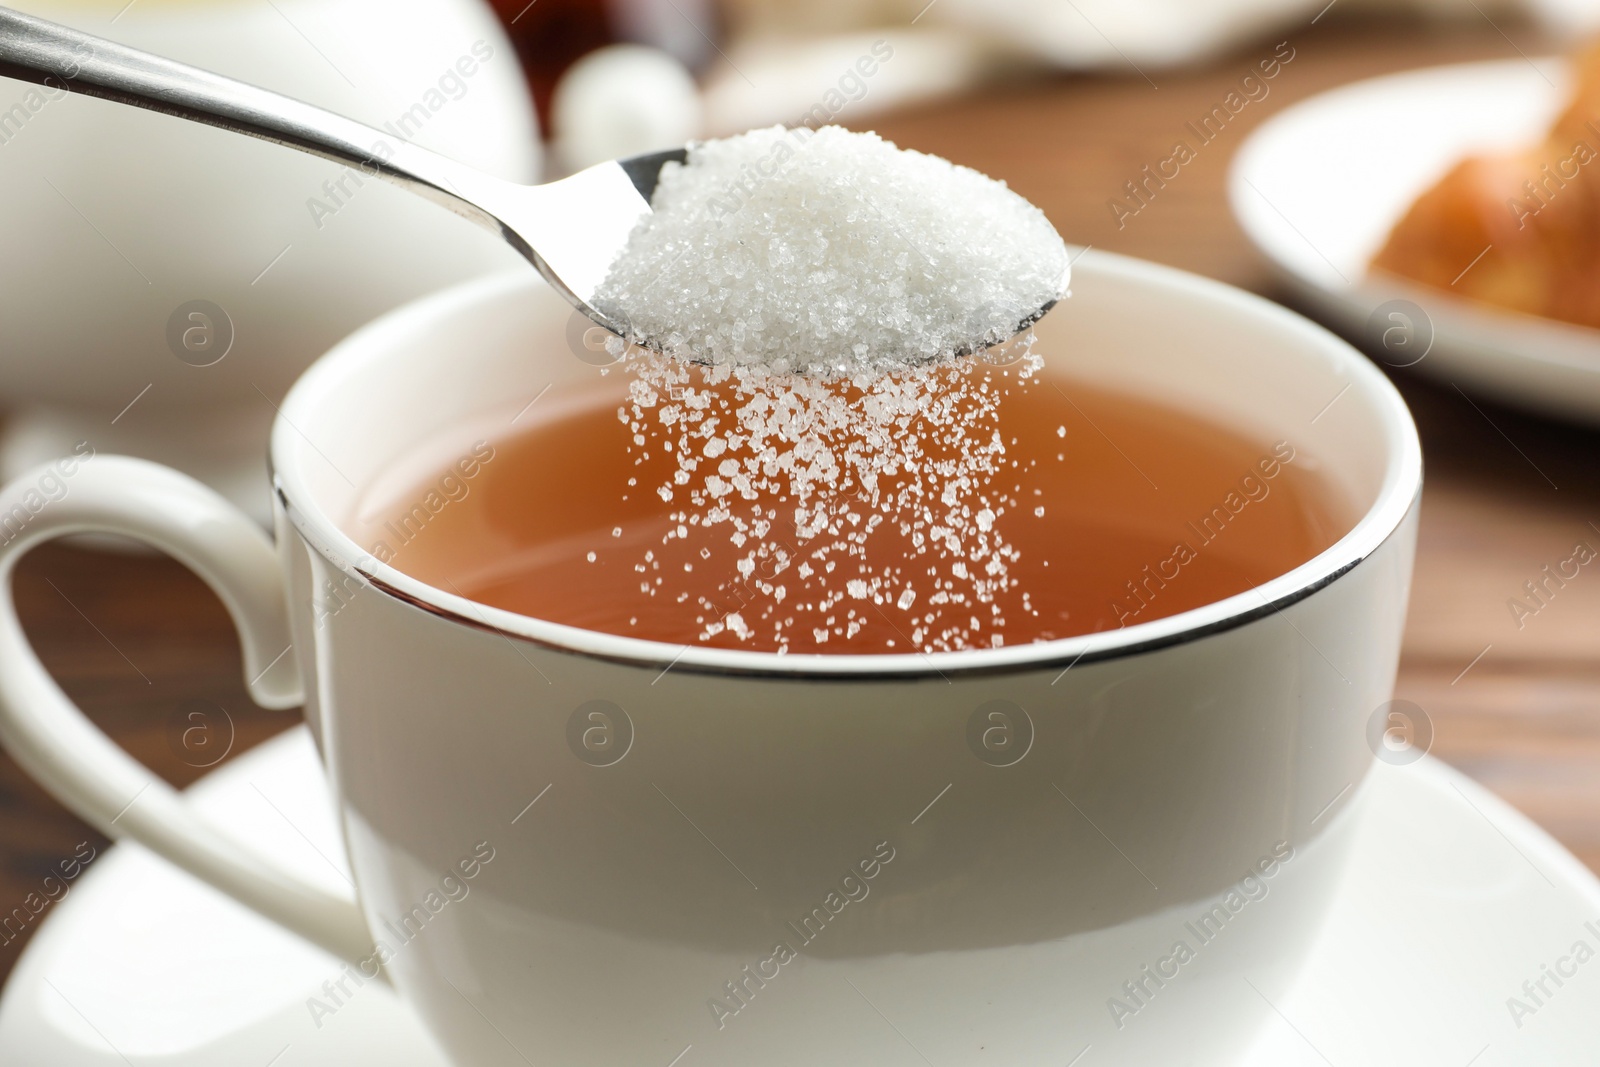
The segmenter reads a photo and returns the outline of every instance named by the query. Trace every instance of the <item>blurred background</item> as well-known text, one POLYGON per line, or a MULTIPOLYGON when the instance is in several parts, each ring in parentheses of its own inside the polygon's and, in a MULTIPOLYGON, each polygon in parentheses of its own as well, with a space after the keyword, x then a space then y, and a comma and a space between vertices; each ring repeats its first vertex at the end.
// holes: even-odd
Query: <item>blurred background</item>
MULTIPOLYGON (((1418 567, 1397 696, 1415 705, 1416 740, 1520 808, 1600 871, 1600 581, 1583 571, 1527 614, 1509 604, 1582 543, 1600 548, 1600 439, 1588 419, 1494 387, 1494 374, 1457 377, 1434 361, 1401 368, 1381 335, 1351 327, 1252 242, 1230 208, 1229 167, 1251 133, 1292 105, 1344 84, 1398 71, 1474 60, 1518 64, 1535 91, 1561 97, 1571 78, 1555 59, 1600 26, 1600 3, 1571 0, 1309 0, 492 0, 126 0, 29 0, 16 6, 299 95, 380 125, 424 107, 415 139, 512 178, 546 179, 600 160, 772 123, 839 122, 988 172, 1043 208, 1069 243, 1156 260, 1241 286, 1334 321, 1390 371, 1421 424, 1427 467, 1418 567), (1147 179, 1182 139, 1195 157, 1157 183, 1147 179), (1221 104, 1227 121, 1199 139, 1188 131, 1221 104)), ((0 406, 0 464, 8 474, 80 440, 181 465, 264 515, 264 431, 287 384, 333 341, 388 308, 444 284, 518 263, 492 239, 387 187, 340 186, 338 168, 288 152, 75 97, 28 106, 20 84, 0 81, 0 406), (204 329, 197 349, 170 333, 200 305, 204 329)), ((27 632, 68 694, 135 755, 180 786, 299 719, 249 704, 232 627, 216 599, 187 571, 166 559, 56 544, 33 553, 15 579, 27 632)), ((105 845, 0 755, 0 913, 10 909, 83 840, 105 845)), ((0 944, 1 979, 38 926, 0 944)), ((1561 340, 1587 350, 1600 370, 1600 344, 1568 332, 1561 340)), ((1391 136, 1393 166, 1402 168, 1412 138, 1391 136)), ((1537 141, 1548 117, 1529 113, 1526 136, 1537 141)))

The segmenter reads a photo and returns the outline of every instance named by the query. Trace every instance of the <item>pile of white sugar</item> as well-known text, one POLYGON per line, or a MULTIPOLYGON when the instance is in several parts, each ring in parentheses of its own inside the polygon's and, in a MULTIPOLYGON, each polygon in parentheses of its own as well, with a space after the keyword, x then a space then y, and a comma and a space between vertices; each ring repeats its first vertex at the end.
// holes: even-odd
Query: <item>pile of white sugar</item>
POLYGON ((871 133, 775 127, 690 146, 686 163, 665 165, 653 198, 653 213, 643 217, 593 302, 599 309, 669 355, 705 363, 808 375, 858 378, 937 361, 1009 338, 1064 294, 1069 268, 1066 246, 1042 212, 999 182, 937 157, 901 149, 871 133))

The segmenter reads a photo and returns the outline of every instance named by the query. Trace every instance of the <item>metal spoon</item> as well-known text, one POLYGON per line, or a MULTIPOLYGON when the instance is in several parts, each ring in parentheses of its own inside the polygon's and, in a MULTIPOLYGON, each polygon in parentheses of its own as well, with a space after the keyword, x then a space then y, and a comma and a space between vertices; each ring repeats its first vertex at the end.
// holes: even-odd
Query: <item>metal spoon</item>
POLYGON ((592 305, 591 299, 641 216, 648 214, 659 171, 666 161, 686 159, 682 149, 600 164, 557 182, 529 187, 500 179, 366 125, 282 95, 5 8, 0 8, 0 75, 144 108, 300 149, 398 184, 494 231, 534 265, 550 284, 599 325, 620 333, 620 328, 592 305))
MULTIPOLYGON (((532 187, 509 182, 342 116, 260 88, 0 6, 0 75, 151 110, 278 143, 349 166, 413 191, 497 233, 532 264, 557 291, 597 324, 635 343, 659 348, 650 338, 640 338, 594 306, 594 297, 640 218, 647 215, 663 164, 686 159, 686 149, 676 149, 596 165, 562 180, 532 187)), ((1015 333, 1029 327, 1055 304, 1054 299, 1019 324, 1015 333)))

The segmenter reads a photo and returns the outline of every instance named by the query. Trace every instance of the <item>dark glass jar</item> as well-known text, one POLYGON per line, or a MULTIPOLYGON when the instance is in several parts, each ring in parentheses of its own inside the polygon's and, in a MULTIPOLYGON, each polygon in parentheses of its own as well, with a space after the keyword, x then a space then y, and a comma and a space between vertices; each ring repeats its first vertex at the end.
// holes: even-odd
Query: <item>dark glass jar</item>
POLYGON ((613 43, 636 43, 658 48, 676 57, 691 70, 699 71, 714 54, 724 26, 714 0, 490 0, 510 34, 528 78, 543 129, 550 129, 550 101, 557 82, 570 66, 589 52, 613 43))

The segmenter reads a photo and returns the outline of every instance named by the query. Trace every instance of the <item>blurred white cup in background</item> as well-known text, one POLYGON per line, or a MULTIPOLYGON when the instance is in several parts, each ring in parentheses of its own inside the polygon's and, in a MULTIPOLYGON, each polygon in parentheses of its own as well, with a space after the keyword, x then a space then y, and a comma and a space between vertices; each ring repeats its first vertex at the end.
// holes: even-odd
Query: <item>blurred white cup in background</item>
MULTIPOLYGON (((286 388, 320 352, 376 315, 427 292, 491 271, 518 268, 522 260, 496 237, 409 193, 300 152, 116 104, 0 79, 0 407, 0 477, 89 441, 99 450, 164 461, 204 480, 264 521, 269 512, 265 453, 268 427, 286 388)), ((541 170, 537 126, 515 53, 486 3, 463 0, 6 0, 20 9, 324 106, 512 180, 535 182, 541 170)))

